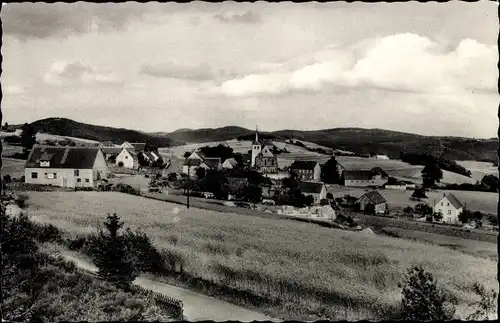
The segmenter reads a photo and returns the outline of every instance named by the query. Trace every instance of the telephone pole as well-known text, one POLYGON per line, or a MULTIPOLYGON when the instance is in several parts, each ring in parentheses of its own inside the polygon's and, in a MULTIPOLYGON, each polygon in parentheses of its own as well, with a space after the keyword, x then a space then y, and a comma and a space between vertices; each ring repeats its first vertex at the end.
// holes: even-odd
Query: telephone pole
POLYGON ((191 164, 189 158, 188 160, 188 172, 187 187, 187 205, 186 203, 187 209, 189 209, 190 195, 190 172, 191 164))

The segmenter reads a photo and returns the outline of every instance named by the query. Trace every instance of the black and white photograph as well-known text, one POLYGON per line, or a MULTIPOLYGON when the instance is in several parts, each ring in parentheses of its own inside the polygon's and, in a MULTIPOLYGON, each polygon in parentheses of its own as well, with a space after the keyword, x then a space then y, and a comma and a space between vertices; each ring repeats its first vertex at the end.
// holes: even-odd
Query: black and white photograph
POLYGON ((393 321, 498 320, 499 101, 499 1, 450 1, 438 2, 231 2, 34 2, 2 3, 0 146, 0 322, 212 321, 267 322, 304 321, 393 321))

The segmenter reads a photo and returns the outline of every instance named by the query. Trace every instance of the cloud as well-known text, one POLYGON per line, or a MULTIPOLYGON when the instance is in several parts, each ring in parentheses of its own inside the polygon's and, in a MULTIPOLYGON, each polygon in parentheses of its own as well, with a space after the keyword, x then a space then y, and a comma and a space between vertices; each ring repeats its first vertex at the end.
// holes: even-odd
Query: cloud
POLYGON ((371 88, 405 92, 426 93, 442 93, 449 94, 466 91, 496 92, 498 73, 496 68, 497 54, 495 47, 482 44, 470 39, 462 40, 456 48, 451 50, 430 39, 413 34, 397 34, 371 41, 364 42, 364 46, 357 45, 344 47, 332 46, 319 52, 282 63, 267 64, 259 65, 260 72, 224 82, 214 91, 227 96, 234 97, 273 95, 298 91, 322 91, 334 88, 371 88))
POLYGON ((208 81, 217 79, 226 74, 222 71, 215 72, 207 63, 191 66, 171 61, 166 62, 151 64, 144 64, 141 69, 140 73, 152 76, 197 81, 208 81))
POLYGON ((262 20, 259 14, 249 10, 249 11, 240 14, 236 13, 227 12, 220 14, 216 14, 215 13, 214 18, 224 23, 244 23, 253 24, 261 22, 262 20))
POLYGON ((22 86, 14 85, 9 85, 4 87, 2 85, 2 90, 4 94, 18 95, 24 93, 24 89, 22 86))
POLYGON ((125 28, 130 22, 141 18, 148 13, 152 13, 165 8, 157 4, 141 4, 132 2, 99 4, 93 3, 77 2, 72 4, 60 3, 14 3, 3 6, 1 16, 5 35, 10 35, 23 40, 33 38, 38 39, 42 39, 50 37, 58 37, 85 33, 97 30, 102 31, 119 30, 125 28))
POLYGON ((79 85, 102 84, 122 84, 122 81, 116 76, 110 73, 102 71, 98 71, 79 62, 68 63, 66 62, 54 62, 48 72, 44 74, 43 79, 46 84, 63 86, 68 85, 79 85))

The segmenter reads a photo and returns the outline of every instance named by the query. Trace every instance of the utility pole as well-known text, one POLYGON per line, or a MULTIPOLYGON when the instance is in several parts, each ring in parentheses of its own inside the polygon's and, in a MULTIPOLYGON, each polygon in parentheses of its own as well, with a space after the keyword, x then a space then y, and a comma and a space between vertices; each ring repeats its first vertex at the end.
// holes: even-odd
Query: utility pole
POLYGON ((189 158, 188 160, 188 172, 187 187, 187 205, 186 203, 187 209, 189 209, 190 195, 190 172, 191 164, 189 158))

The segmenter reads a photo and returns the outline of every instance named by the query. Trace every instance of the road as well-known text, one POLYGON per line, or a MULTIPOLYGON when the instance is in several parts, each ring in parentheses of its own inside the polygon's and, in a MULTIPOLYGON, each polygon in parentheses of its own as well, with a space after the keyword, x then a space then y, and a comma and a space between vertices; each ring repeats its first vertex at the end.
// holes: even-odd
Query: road
MULTIPOLYGON (((279 321, 258 312, 220 300, 200 294, 175 286, 156 281, 146 277, 140 276, 133 282, 134 284, 161 294, 176 298, 182 301, 184 306, 184 314, 189 321, 195 321, 210 320, 218 322, 225 321, 240 321, 244 322, 259 321, 279 321)), ((74 263, 80 269, 96 273, 98 269, 91 263, 68 251, 62 251, 61 254, 65 259, 74 263)))

